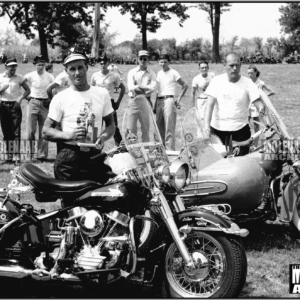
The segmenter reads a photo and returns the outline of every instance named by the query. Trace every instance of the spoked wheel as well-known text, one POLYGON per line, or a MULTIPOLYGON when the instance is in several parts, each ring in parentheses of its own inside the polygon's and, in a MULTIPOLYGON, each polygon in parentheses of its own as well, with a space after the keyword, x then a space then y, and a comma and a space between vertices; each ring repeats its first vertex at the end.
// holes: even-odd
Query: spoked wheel
POLYGON ((194 261, 195 268, 191 268, 187 267, 175 243, 170 244, 166 252, 164 267, 165 276, 162 291, 163 297, 204 298, 237 297, 244 285, 247 271, 247 262, 243 253, 244 249, 241 243, 233 242, 235 241, 223 236, 217 235, 211 235, 201 232, 189 234, 185 241, 186 246, 194 261))

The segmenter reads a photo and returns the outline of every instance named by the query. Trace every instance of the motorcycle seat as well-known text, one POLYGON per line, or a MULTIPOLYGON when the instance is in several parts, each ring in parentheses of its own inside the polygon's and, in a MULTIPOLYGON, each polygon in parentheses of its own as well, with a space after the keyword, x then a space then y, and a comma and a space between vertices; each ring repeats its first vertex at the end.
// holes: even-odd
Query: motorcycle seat
POLYGON ((36 166, 30 163, 25 163, 20 166, 19 170, 21 175, 35 188, 44 193, 59 194, 67 194, 71 196, 72 193, 77 195, 82 194, 94 188, 98 188, 103 185, 96 182, 88 180, 74 181, 66 181, 58 180, 49 176, 42 170, 36 166))

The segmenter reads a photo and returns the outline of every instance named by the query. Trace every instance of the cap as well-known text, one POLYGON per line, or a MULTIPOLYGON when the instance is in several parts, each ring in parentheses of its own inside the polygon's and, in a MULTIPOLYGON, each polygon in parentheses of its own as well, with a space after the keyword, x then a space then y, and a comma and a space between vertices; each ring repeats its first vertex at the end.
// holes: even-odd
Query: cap
POLYGON ((159 59, 165 59, 169 61, 170 61, 170 56, 167 54, 161 54, 159 57, 159 59))
POLYGON ((107 61, 108 63, 108 58, 106 56, 102 56, 100 57, 99 58, 99 63, 102 62, 106 63, 107 61))
POLYGON ((73 61, 80 60, 85 60, 87 59, 86 56, 82 55, 84 54, 76 53, 70 53, 65 59, 63 63, 65 66, 68 62, 69 63, 73 61))
POLYGON ((33 63, 33 64, 42 63, 46 63, 46 61, 45 57, 41 55, 38 55, 34 58, 33 63))
POLYGON ((140 50, 138 53, 139 58, 141 56, 149 56, 149 55, 148 51, 144 50, 140 50))
POLYGON ((16 58, 8 58, 5 63, 5 66, 9 66, 18 65, 16 58))

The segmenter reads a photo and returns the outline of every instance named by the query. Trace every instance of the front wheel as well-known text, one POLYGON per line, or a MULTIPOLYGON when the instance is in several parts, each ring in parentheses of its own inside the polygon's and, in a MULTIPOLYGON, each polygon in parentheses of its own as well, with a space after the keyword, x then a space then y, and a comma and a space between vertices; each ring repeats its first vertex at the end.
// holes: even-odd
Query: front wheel
POLYGON ((171 243, 167 248, 164 263, 164 281, 162 287, 162 293, 164 297, 197 298, 208 298, 237 297, 242 289, 241 285, 244 285, 247 271, 247 261, 245 257, 244 249, 241 243, 237 243, 235 239, 215 234, 211 235, 203 232, 194 232, 185 239, 186 246, 194 261, 195 268, 193 269, 186 267, 183 259, 180 254, 175 243, 171 243))

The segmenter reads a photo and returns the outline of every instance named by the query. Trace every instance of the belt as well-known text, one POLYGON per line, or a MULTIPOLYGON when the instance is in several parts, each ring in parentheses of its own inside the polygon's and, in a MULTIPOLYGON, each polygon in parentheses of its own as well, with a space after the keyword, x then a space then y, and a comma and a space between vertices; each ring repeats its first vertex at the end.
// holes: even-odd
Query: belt
POLYGON ((168 98, 174 98, 174 95, 168 95, 164 96, 161 96, 157 98, 160 100, 162 100, 160 99, 164 100, 168 98))
POLYGON ((35 99, 41 101, 48 100, 48 98, 40 98, 30 97, 31 99, 35 99))
POLYGON ((0 104, 11 105, 13 104, 13 105, 17 102, 15 101, 5 101, 1 100, 0 102, 2 103, 0 104))

